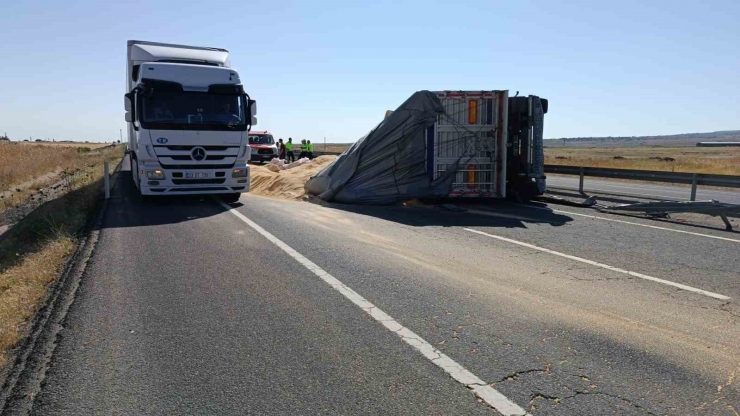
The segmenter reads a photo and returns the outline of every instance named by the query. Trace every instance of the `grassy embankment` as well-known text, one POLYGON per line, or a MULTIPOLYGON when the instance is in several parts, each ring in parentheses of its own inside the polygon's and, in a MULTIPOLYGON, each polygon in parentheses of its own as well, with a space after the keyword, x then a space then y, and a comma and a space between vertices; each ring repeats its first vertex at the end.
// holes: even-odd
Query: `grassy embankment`
POLYGON ((101 149, 105 144, 98 143, 81 145, 73 143, 57 144, 46 143, 38 144, 31 142, 12 142, 0 141, 0 197, 2 201, 0 205, 0 212, 9 207, 24 202, 39 189, 56 182, 70 174, 82 171, 97 160, 100 152, 107 152, 110 148, 101 149))
POLYGON ((63 148, 70 147, 74 148, 81 147, 87 147, 93 150, 98 149, 104 147, 111 146, 111 143, 107 143, 73 142, 52 142, 44 141, 38 142, 34 141, 30 142, 27 141, 17 142, 24 145, 39 146, 45 146, 59 148, 63 148))
MULTIPOLYGON (((629 169, 736 175, 740 175, 740 147, 729 147, 719 148, 684 146, 669 147, 650 146, 638 147, 549 147, 545 149, 546 164, 629 169), (665 160, 672 157, 675 161, 665 160)), ((328 143, 326 151, 335 152, 343 152, 352 144, 334 143, 328 143)), ((316 144, 316 151, 324 151, 323 144, 316 144)))
POLYGON ((709 147, 635 147, 631 148, 545 148, 545 163, 561 165, 661 171, 736 175, 740 175, 740 147, 713 148, 709 147))
MULTIPOLYGON (((121 158, 125 147, 108 148, 97 152, 79 153, 73 148, 71 152, 60 148, 53 149, 53 154, 49 154, 41 146, 19 146, 34 150, 36 154, 13 149, 17 159, 10 158, 13 162, 9 170, 4 158, 0 163, 3 167, 5 178, 24 178, 32 174, 42 174, 57 167, 78 167, 84 174, 76 176, 77 180, 67 193, 40 206, 15 225, 0 238, 0 367, 6 363, 10 351, 24 335, 36 309, 43 300, 51 283, 67 257, 73 252, 81 229, 93 212, 102 194, 103 161, 110 161, 112 170, 121 158), (45 162, 46 171, 42 166, 45 162)), ((4 150, 10 149, 9 145, 2 145, 0 156, 8 157, 4 150)))

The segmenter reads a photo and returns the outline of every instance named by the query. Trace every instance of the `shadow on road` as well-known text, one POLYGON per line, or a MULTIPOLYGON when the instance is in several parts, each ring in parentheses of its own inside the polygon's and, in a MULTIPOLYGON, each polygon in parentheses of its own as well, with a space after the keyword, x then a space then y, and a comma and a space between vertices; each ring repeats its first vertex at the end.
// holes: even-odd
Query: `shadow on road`
POLYGON ((457 200, 437 200, 424 203, 413 203, 404 205, 384 206, 350 205, 331 203, 320 204, 327 207, 357 214, 370 216, 414 227, 438 226, 447 227, 484 227, 527 228, 527 224, 548 224, 552 226, 561 226, 573 220, 569 216, 555 213, 548 210, 533 210, 524 206, 505 201, 492 201, 488 202, 457 200))
POLYGON ((224 212, 223 208, 214 202, 210 196, 165 196, 142 199, 131 178, 130 167, 127 156, 119 172, 115 174, 109 205, 101 228, 144 227, 178 223, 218 215, 224 212))

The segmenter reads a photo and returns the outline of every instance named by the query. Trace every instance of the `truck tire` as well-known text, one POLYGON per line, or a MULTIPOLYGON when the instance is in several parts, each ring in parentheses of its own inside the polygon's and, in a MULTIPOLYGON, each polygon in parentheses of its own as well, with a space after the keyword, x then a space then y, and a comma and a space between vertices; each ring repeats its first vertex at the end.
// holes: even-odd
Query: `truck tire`
POLYGON ((134 183, 136 189, 138 190, 140 189, 140 185, 138 179, 138 161, 134 158, 132 158, 130 164, 131 162, 131 167, 132 179, 134 183))
POLYGON ((225 194, 221 196, 221 199, 226 203, 234 203, 239 201, 241 194, 242 193, 234 193, 232 194, 225 194))

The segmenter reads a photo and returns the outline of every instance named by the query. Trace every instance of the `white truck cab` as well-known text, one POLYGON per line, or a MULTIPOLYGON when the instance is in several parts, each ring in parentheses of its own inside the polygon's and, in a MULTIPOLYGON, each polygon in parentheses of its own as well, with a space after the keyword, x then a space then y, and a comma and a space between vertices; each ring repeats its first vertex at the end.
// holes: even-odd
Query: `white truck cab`
POLYGON ((131 159, 133 180, 142 195, 203 194, 222 194, 226 200, 238 200, 240 193, 248 191, 250 186, 248 161, 249 155, 248 136, 251 126, 256 124, 256 104, 244 90, 237 71, 229 67, 228 50, 138 41, 128 41, 127 90, 125 96, 126 120, 128 124, 128 148, 131 159))

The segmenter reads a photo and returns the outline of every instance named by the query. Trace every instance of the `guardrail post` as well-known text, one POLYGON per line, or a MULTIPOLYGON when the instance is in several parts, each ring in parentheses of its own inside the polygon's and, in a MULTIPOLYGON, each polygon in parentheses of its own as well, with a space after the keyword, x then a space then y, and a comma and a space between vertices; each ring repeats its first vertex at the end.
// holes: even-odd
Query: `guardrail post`
POLYGON ((104 182, 105 198, 106 200, 110 198, 110 188, 109 167, 109 162, 105 160, 104 165, 104 182))
POLYGON ((692 185, 691 192, 690 201, 694 201, 696 200, 697 180, 697 175, 695 172, 692 176, 692 185))
POLYGON ((585 171, 584 167, 580 167, 580 174, 579 189, 579 193, 583 194, 584 192, 584 171, 585 171))

